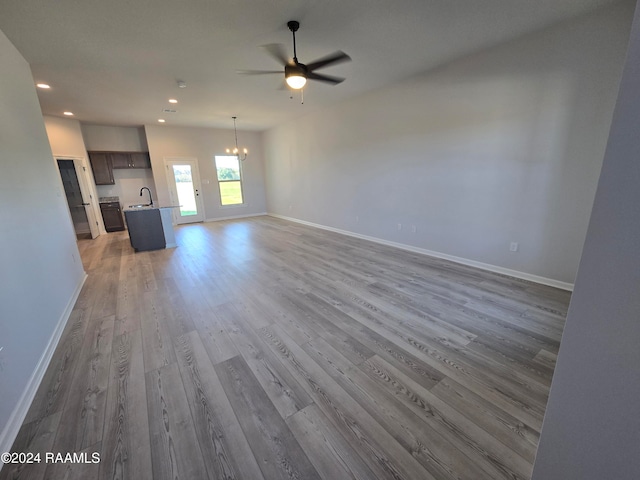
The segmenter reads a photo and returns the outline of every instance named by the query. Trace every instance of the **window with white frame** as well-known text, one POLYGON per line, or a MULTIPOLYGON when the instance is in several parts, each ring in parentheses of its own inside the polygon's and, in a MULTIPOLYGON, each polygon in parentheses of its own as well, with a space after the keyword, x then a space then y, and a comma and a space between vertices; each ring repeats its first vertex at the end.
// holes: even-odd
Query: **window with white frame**
POLYGON ((234 155, 229 156, 215 156, 215 163, 222 206, 243 204, 242 177, 239 158, 234 155))

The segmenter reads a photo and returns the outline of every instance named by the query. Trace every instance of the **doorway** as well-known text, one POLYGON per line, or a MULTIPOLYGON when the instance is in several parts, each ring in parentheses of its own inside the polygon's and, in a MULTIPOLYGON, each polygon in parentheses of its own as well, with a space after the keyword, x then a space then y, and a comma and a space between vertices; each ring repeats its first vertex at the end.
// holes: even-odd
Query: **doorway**
POLYGON ((180 205, 179 209, 173 209, 174 220, 179 224, 201 222, 205 220, 204 211, 200 194, 201 189, 198 169, 197 164, 197 159, 165 159, 166 171, 171 203, 174 205, 180 205))
POLYGON ((92 239, 99 236, 98 225, 91 201, 93 196, 87 192, 86 180, 81 174, 87 171, 81 159, 57 159, 57 163, 60 174, 71 218, 73 224, 77 239, 92 239))

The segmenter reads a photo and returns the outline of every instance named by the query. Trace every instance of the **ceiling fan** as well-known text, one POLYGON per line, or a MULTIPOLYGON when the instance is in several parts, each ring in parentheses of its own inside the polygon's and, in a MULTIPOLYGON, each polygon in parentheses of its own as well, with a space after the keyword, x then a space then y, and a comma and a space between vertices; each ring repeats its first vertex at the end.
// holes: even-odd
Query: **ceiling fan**
MULTIPOLYGON (((314 80, 323 82, 334 85, 343 82, 344 78, 337 77, 316 73, 316 70, 352 60, 347 54, 341 51, 337 51, 333 53, 307 64, 300 63, 297 57, 295 34, 300 25, 298 21, 291 20, 286 24, 292 33, 293 39, 293 59, 288 58, 284 45, 280 44, 270 44, 262 46, 271 56, 284 66, 285 81, 292 89, 299 89, 303 88, 307 80, 314 80)), ((237 73, 249 75, 276 74, 281 74, 283 70, 275 70, 271 71, 263 70, 242 70, 237 73)))

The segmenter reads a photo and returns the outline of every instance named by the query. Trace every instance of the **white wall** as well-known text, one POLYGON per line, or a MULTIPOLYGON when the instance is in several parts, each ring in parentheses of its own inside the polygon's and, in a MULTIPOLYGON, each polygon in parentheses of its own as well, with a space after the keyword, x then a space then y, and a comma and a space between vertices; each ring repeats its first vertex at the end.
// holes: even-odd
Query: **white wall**
MULTIPOLYGON (((629 1, 460 60, 387 88, 375 91, 266 132, 265 139, 267 207, 269 212, 518 272, 571 287, 575 275, 586 230, 613 109, 632 12, 629 1), (509 252, 510 242, 519 242, 519 252, 509 252)), ((314 83, 309 88, 328 88, 314 83)))
POLYGON ((46 366, 46 361, 56 344, 51 342, 60 332, 66 321, 85 276, 80 259, 60 177, 54 164, 29 65, 0 31, 0 90, 2 98, 0 113, 0 218, 0 316, 0 402, 0 451, 8 451, 20 426, 46 366))
POLYGON ((141 187, 147 187, 151 190, 154 202, 156 204, 157 195, 153 177, 153 173, 151 169, 114 169, 113 173, 115 182, 115 185, 98 185, 97 187, 100 197, 113 196, 118 196, 124 209, 131 205, 139 204, 148 202, 148 195, 146 191, 140 196, 141 187))
POLYGON ((634 480, 640 478, 640 150, 640 96, 640 11, 636 11, 626 64, 587 235, 560 349, 533 474, 534 480, 599 480, 603 479, 634 480))
POLYGON ((51 148, 54 156, 61 156, 83 158, 88 158, 79 120, 49 116, 44 116, 45 127, 51 148))
MULTIPOLYGON (((81 128, 87 150, 92 151, 119 151, 146 152, 148 149, 144 127, 121 127, 83 124, 81 128)), ((152 171, 148 169, 113 169, 115 185, 96 185, 99 197, 118 196, 121 204, 125 209, 128 205, 147 203, 147 194, 145 191, 142 200, 139 194, 142 187, 147 187, 151 190, 154 200, 158 198, 152 171)))
POLYGON ((225 149, 233 146, 235 142, 233 129, 195 128, 147 125, 145 129, 151 157, 154 178, 160 203, 171 204, 164 164, 165 158, 184 157, 197 158, 198 168, 202 184, 202 190, 205 214, 207 220, 266 213, 266 206, 264 186, 263 143, 262 133, 242 131, 238 131, 238 144, 249 149, 249 158, 241 164, 243 183, 244 205, 234 206, 221 206, 214 160, 215 155, 225 155, 225 149))
POLYGON ((88 151, 131 151, 135 152, 148 151, 145 133, 143 127, 132 127, 110 126, 87 124, 83 124, 81 128, 88 151))

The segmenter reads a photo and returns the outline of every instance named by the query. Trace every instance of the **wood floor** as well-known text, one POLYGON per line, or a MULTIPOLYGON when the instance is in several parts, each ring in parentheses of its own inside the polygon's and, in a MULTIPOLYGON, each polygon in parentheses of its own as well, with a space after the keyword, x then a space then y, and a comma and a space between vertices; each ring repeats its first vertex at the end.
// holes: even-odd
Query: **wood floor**
POLYGON ((567 292, 268 217, 190 225, 176 229, 178 248, 134 254, 123 231, 79 243, 88 278, 13 449, 41 453, 43 462, 31 465, 4 465, 0 479, 304 479, 466 479, 470 480, 529 479, 569 299, 567 292), (100 463, 44 463, 44 452, 100 454, 100 463))

